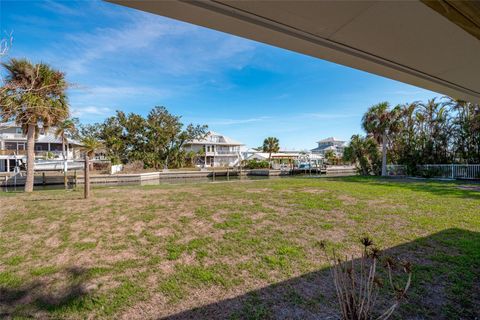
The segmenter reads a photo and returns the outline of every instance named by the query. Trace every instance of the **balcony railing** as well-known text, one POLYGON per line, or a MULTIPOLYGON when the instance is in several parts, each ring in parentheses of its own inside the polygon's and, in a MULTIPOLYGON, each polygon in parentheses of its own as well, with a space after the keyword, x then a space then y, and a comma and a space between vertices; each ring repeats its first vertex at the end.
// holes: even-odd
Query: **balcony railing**
POLYGON ((0 155, 12 155, 12 156, 16 154, 17 155, 26 155, 26 150, 0 150, 0 155))
POLYGON ((0 138, 5 139, 12 139, 19 140, 17 139, 25 140, 26 138, 27 137, 23 134, 11 133, 2 133, 1 135, 0 133, 0 138))
MULTIPOLYGON (((58 158, 63 158, 62 152, 60 151, 35 151, 35 155, 36 157, 45 158, 49 157, 58 158)), ((15 155, 19 156, 23 156, 27 154, 27 150, 0 150, 0 155, 14 156, 15 155)), ((73 152, 69 152, 67 158, 70 158, 69 159, 73 156, 73 152)))
POLYGON ((206 156, 238 156, 239 151, 218 150, 220 151, 213 151, 215 152, 209 151, 211 152, 206 152, 206 156))

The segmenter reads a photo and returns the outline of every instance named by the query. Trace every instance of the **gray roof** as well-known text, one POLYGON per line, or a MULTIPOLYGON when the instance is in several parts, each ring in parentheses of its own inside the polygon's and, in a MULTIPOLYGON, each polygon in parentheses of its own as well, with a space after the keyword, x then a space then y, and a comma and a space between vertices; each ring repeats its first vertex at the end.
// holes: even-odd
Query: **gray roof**
POLYGON ((186 143, 187 145, 190 144, 198 144, 225 145, 236 145, 240 146, 244 144, 224 135, 218 133, 213 131, 209 131, 204 139, 195 139, 186 143))
POLYGON ((326 147, 318 147, 310 150, 313 152, 325 152, 329 150, 335 151, 336 153, 337 149, 342 149, 343 147, 342 145, 340 148, 337 146, 328 146, 326 147))
MULTIPOLYGON (((38 139, 35 141, 38 143, 57 143, 61 144, 62 142, 61 138, 54 135, 53 133, 49 132, 44 135, 39 135, 38 139)), ((81 145, 82 144, 74 139, 72 139, 67 137, 67 140, 69 144, 81 145)))
MULTIPOLYGON (((36 140, 36 143, 56 143, 61 144, 62 142, 61 138, 54 135, 54 128, 50 128, 45 134, 40 134, 36 140)), ((18 128, 21 127, 17 125, 12 122, 6 122, 8 123, 3 122, 5 123, 0 123, 0 128, 18 128)), ((14 137, 9 139, 10 140, 14 140, 16 141, 21 140, 25 140, 27 139, 26 135, 22 135, 16 134, 15 135, 14 137)), ((80 145, 82 143, 78 141, 67 137, 67 140, 69 144, 80 145)))
POLYGON ((339 142, 343 143, 346 141, 337 139, 334 137, 329 137, 324 139, 323 139, 317 142, 318 143, 335 142, 339 142))

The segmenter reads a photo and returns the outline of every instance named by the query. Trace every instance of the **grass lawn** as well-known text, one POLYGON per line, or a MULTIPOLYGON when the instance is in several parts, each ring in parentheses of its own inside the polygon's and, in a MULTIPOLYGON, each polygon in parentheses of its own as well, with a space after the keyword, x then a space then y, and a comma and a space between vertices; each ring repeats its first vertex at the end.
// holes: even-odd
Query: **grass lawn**
POLYGON ((348 178, 292 178, 255 181, 104 188, 94 189, 92 199, 83 200, 81 191, 67 192, 61 190, 39 191, 32 194, 0 193, 0 318, 21 318, 25 317, 86 319, 99 318, 138 319, 152 318, 187 319, 336 319, 338 312, 328 266, 318 242, 325 240, 329 247, 347 255, 359 255, 358 238, 368 234, 385 253, 407 259, 414 264, 413 282, 406 301, 395 314, 395 319, 477 319, 480 315, 480 186, 466 183, 386 180, 370 178, 352 177, 348 178))

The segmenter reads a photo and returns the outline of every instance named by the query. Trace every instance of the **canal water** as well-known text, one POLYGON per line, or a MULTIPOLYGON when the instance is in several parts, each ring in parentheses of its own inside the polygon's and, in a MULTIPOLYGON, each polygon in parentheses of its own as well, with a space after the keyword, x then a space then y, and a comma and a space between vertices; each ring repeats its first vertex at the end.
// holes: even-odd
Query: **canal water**
MULTIPOLYGON (((294 177, 311 177, 313 178, 339 176, 337 175, 319 175, 299 174, 301 175, 277 176, 233 176, 229 177, 223 176, 216 177, 188 178, 166 178, 137 182, 107 183, 109 184, 92 184, 91 188, 128 185, 150 185, 173 184, 188 184, 209 183, 232 182, 236 182, 254 180, 279 179, 288 179, 294 177)), ((63 183, 62 185, 38 185, 34 186, 34 190, 49 190, 64 189, 63 183)), ((7 187, 2 187, 1 191, 6 192, 16 192, 23 191, 24 187, 22 186, 11 186, 7 187)), ((83 184, 76 187, 79 189, 83 188, 83 184)))

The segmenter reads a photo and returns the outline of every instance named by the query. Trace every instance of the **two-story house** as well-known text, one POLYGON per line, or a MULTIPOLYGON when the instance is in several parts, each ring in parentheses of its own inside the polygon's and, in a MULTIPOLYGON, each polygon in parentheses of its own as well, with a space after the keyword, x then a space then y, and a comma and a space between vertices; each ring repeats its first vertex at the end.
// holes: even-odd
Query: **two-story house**
POLYGON ((197 165, 209 167, 223 167, 234 166, 239 163, 241 156, 241 148, 243 144, 228 137, 210 130, 204 139, 200 139, 189 141, 184 145, 184 150, 188 152, 192 151, 199 155, 197 165))
MULTIPOLYGON (((27 137, 23 132, 22 128, 12 123, 0 123, 0 172, 12 172, 20 165, 26 163, 26 153, 27 137)), ((46 131, 41 128, 35 143, 35 158, 47 160, 63 160, 62 147, 62 140, 54 134, 55 130, 53 127, 46 131)), ((80 158, 80 143, 72 139, 68 139, 68 145, 67 160, 74 160, 80 158)))
POLYGON ((336 156, 338 157, 342 157, 343 153, 346 143, 345 141, 339 140, 333 137, 328 137, 330 138, 323 139, 317 142, 318 145, 317 148, 312 149, 311 152, 315 154, 320 154, 324 156, 329 150, 333 151, 336 156))

